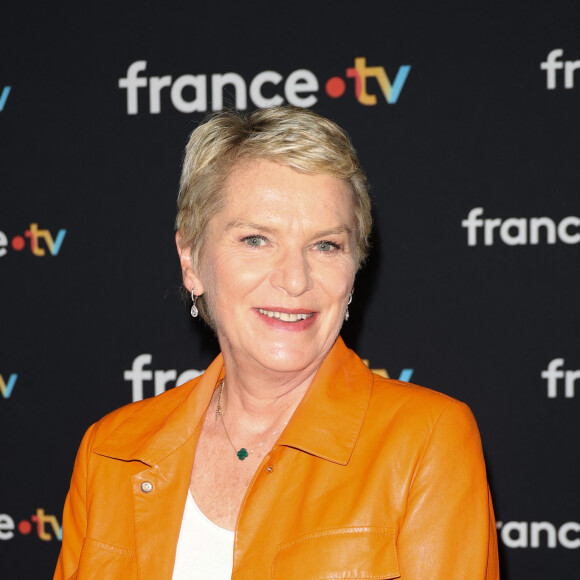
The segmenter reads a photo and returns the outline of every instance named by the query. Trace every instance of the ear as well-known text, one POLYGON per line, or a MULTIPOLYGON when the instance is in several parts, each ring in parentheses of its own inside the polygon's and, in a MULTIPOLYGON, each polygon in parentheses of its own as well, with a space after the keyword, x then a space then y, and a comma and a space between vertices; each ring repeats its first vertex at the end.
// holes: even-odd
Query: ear
POLYGON ((191 294, 192 290, 196 296, 202 295, 205 291, 204 285, 198 276, 195 270, 191 253, 191 248, 181 246, 181 236, 179 231, 177 231, 175 236, 176 244, 181 266, 184 285, 191 294))

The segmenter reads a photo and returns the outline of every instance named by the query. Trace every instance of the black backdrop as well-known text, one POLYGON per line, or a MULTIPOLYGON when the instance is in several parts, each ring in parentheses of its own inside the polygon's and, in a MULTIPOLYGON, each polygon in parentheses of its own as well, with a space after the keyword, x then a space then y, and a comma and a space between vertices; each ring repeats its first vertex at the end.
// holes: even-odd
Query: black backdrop
POLYGON ((186 370, 203 370, 218 350, 213 337, 197 322, 193 322, 179 296, 180 272, 174 248, 173 222, 181 156, 188 134, 217 101, 212 86, 225 73, 237 73, 224 92, 226 105, 247 94, 248 109, 278 95, 284 100, 314 97, 312 108, 343 125, 352 137, 373 186, 375 226, 373 256, 359 277, 344 340, 374 367, 458 397, 472 406, 481 430, 498 521, 503 578, 576 578, 580 539, 578 424, 580 389, 579 309, 578 305, 580 230, 579 164, 580 78, 580 7, 576 1, 488 2, 400 2, 184 3, 159 7, 147 1, 108 4, 32 1, 0 10, 0 475, 0 577, 9 579, 50 578, 58 554, 61 514, 77 446, 86 427, 105 413, 132 400, 140 385, 126 371, 143 366, 143 396, 173 386, 186 370), (137 76, 147 86, 123 88, 130 66, 146 60, 137 76), (370 70, 358 72, 363 92, 356 98, 354 58, 364 58, 370 70), (386 99, 379 83, 381 71, 395 86, 386 99), (128 93, 137 95, 138 114, 128 114, 128 93), (376 96, 376 105, 364 104, 365 94, 376 96))

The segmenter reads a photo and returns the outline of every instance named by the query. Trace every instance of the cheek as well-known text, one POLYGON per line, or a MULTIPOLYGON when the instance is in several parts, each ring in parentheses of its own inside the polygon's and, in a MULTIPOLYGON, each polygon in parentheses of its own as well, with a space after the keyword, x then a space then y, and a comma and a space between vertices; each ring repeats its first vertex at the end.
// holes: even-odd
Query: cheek
POLYGON ((328 267, 320 270, 319 275, 320 285, 325 288, 328 294, 332 295, 338 298, 346 297, 350 292, 353 286, 355 277, 355 267, 351 260, 346 260, 339 264, 333 264, 332 267, 328 267))
POLYGON ((233 253, 221 253, 217 255, 208 255, 203 267, 203 278, 206 290, 206 299, 213 307, 214 311, 223 307, 230 309, 236 304, 242 302, 245 296, 262 281, 267 274, 268 270, 259 260, 246 260, 242 261, 233 253))

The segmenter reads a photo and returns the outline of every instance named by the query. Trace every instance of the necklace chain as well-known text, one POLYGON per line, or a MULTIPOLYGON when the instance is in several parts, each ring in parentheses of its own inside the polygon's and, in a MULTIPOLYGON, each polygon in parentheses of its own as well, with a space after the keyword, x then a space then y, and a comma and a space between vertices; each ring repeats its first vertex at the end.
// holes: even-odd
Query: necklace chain
MULTIPOLYGON (((227 438, 238 458, 241 461, 245 460, 249 455, 260 449, 265 441, 261 440, 254 448, 248 451, 245 447, 242 447, 238 450, 232 441, 227 430, 223 417, 222 397, 225 385, 225 379, 222 379, 218 396, 218 400, 215 413, 215 420, 221 419, 222 424, 227 438)), ((271 436, 275 435, 288 424, 286 422, 271 433, 271 436)), ((258 454, 258 458, 262 456, 262 454, 258 454)))

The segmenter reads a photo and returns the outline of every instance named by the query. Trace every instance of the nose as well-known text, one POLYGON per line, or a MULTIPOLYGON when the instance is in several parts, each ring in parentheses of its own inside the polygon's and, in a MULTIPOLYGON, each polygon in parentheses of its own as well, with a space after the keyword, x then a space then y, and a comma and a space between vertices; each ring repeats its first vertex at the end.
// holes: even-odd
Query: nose
POLYGON ((299 296, 308 290, 312 288, 311 269, 306 256, 301 249, 288 248, 280 254, 273 268, 270 279, 273 286, 282 290, 287 294, 291 296, 299 296))

